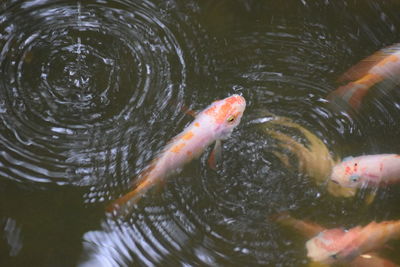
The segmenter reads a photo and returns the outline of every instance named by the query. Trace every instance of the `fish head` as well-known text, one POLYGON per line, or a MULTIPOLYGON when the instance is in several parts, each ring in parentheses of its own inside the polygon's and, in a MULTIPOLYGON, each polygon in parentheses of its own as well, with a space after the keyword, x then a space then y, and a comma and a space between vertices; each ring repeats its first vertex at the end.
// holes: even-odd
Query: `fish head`
POLYGON ((353 244, 358 234, 358 228, 354 231, 346 231, 341 228, 336 228, 327 230, 321 232, 316 236, 307 241, 306 245, 307 251, 307 256, 314 261, 319 262, 326 264, 331 264, 339 262, 348 262, 354 259, 358 255, 358 251, 357 247, 353 244))
POLYGON ((225 139, 229 137, 235 127, 239 124, 244 111, 246 106, 246 101, 242 96, 238 95, 233 95, 224 99, 215 101, 205 110, 203 112, 207 118, 207 119, 211 119, 212 123, 210 124, 213 128, 215 139, 225 139))
POLYGON ((359 171, 357 167, 358 167, 358 161, 360 161, 356 158, 352 158, 350 159, 346 159, 339 163, 334 166, 331 173, 330 180, 344 187, 353 188, 358 188, 362 186, 363 182, 362 176, 359 171))

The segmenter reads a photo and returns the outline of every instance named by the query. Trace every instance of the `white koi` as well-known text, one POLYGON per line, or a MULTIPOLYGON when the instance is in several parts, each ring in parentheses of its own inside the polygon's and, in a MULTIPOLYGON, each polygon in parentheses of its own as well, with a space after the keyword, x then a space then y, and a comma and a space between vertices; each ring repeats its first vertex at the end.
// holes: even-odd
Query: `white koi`
POLYGON ((384 245, 390 238, 399 238, 399 221, 389 221, 378 223, 373 222, 364 227, 358 226, 346 231, 341 228, 328 229, 315 223, 294 218, 286 212, 272 216, 272 219, 280 224, 291 228, 304 237, 310 239, 306 244, 308 255, 314 262, 308 266, 329 266, 333 264, 341 263, 351 267, 393 267, 398 265, 388 259, 380 257, 374 250, 378 249, 384 245))
POLYGON ((342 162, 334 166, 330 179, 344 187, 355 188, 359 188, 363 186, 375 187, 400 182, 400 155, 394 154, 377 154, 375 155, 366 155, 362 156, 345 158, 342 162))
MULTIPOLYGON (((246 106, 246 100, 241 96, 237 95, 233 95, 224 99, 214 102, 204 110, 196 115, 196 119, 184 129, 184 131, 172 139, 166 147, 162 151, 140 174, 133 190, 114 201, 106 209, 109 213, 122 206, 135 203, 152 187, 163 182, 168 177, 172 174, 178 171, 187 163, 196 158, 210 145, 216 141, 215 149, 221 149, 220 140, 228 138, 235 127, 239 124, 246 106)), ((213 151, 210 158, 215 159, 214 155, 219 155, 218 151, 213 151)))
POLYGON ((308 253, 308 257, 315 261, 327 264, 351 262, 358 257, 366 253, 371 252, 382 247, 387 242, 392 239, 400 239, 400 220, 396 221, 386 221, 378 223, 372 222, 365 226, 366 227, 357 226, 348 230, 341 228, 328 229, 321 232, 319 234, 307 241, 306 246, 308 253))

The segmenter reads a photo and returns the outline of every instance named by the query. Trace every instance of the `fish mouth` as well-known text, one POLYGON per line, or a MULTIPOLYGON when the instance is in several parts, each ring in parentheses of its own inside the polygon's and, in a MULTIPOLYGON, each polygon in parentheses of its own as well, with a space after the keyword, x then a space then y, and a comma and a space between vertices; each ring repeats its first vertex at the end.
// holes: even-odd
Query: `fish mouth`
POLYGON ((236 94, 232 95, 231 98, 233 98, 236 103, 237 104, 241 106, 245 106, 246 104, 245 98, 243 96, 236 94))
POLYGON ((334 183, 339 185, 339 182, 335 180, 331 179, 332 183, 333 181, 334 183))

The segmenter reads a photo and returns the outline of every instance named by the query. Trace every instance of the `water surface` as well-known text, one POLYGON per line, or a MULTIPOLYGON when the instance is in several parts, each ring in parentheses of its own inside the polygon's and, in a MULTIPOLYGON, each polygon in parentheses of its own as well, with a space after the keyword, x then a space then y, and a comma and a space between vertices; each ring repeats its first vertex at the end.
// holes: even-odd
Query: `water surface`
MULTIPOLYGON (((130 1, 126 0, 94 1, 13 1, 1 2, 0 21, 0 64, 2 75, 0 86, 0 220, 1 224, 0 263, 5 266, 194 266, 245 266, 249 265, 296 266, 308 263, 302 238, 268 219, 277 212, 288 211, 298 218, 307 218, 329 227, 364 225, 373 220, 399 219, 398 187, 380 189, 374 204, 364 205, 363 192, 351 199, 334 198, 306 175, 288 170, 271 151, 274 140, 260 129, 267 112, 289 117, 320 137, 335 156, 386 153, 400 153, 399 145, 400 91, 395 88, 378 88, 371 93, 359 114, 333 111, 326 102, 326 95, 338 86, 336 79, 348 68, 363 58, 400 40, 400 5, 395 1, 318 1, 193 1, 130 1), (215 100, 236 93, 247 99, 247 108, 241 123, 224 145, 223 161, 216 172, 207 167, 208 151, 168 181, 163 189, 147 195, 127 217, 107 218, 103 208, 111 201, 129 190, 131 181, 174 135, 178 134, 193 119, 181 111, 185 106, 199 111, 215 100)), ((387 257, 400 264, 400 258, 395 253, 400 244, 395 243, 387 257)))

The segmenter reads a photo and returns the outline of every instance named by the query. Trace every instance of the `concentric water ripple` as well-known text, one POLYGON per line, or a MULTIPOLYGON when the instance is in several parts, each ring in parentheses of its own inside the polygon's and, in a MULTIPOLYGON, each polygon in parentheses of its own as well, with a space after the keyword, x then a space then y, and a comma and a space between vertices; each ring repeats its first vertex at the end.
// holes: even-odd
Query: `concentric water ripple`
MULTIPOLYGON (((308 262, 304 253, 304 240, 298 240, 271 221, 270 216, 281 211, 290 211, 324 224, 353 225, 363 220, 391 217, 390 211, 381 211, 379 204, 363 210, 360 201, 334 200, 312 182, 301 175, 287 171, 270 151, 271 139, 258 129, 266 111, 291 118, 320 137, 342 155, 379 148, 379 144, 366 143, 361 147, 350 140, 365 137, 367 115, 360 120, 344 112, 336 113, 328 108, 325 95, 336 87, 337 70, 350 49, 346 44, 349 40, 318 20, 310 19, 304 20, 306 8, 294 10, 301 19, 284 19, 268 4, 239 0, 234 3, 244 12, 260 7, 258 16, 269 19, 238 26, 231 9, 224 8, 232 1, 205 2, 206 9, 202 10, 200 1, 83 1, 43 1, 37 0, 10 4, 0 18, 0 64, 4 78, 0 84, 0 177, 31 185, 72 184, 72 193, 60 201, 70 210, 54 214, 58 205, 47 210, 43 200, 38 207, 58 219, 53 225, 59 235, 80 235, 81 231, 88 231, 74 245, 77 249, 69 253, 69 243, 60 245, 59 249, 67 251, 65 255, 79 253, 82 244, 81 266, 226 266, 273 265, 295 266, 308 262), (186 167, 182 173, 170 179, 162 189, 149 192, 126 217, 107 218, 102 207, 129 190, 131 181, 176 133, 181 131, 189 119, 180 112, 182 103, 200 110, 217 98, 240 92, 247 99, 248 107, 240 125, 224 144, 223 162, 217 171, 210 170, 206 163, 209 151, 186 167), (210 11, 226 15, 210 21, 203 21, 216 36, 209 36, 196 19, 210 11), (84 191, 81 213, 67 201, 84 191), (83 226, 79 230, 57 225, 60 220, 81 224, 75 217, 81 217, 83 226), (93 220, 92 210, 102 213, 93 220), (80 185, 90 185, 79 190, 80 185)), ((33 229, 13 220, 7 220, 8 229, 6 237, 12 252, 18 254, 25 249, 33 229)), ((396 103, 388 108, 385 97, 375 107, 391 122, 396 103)), ((386 122, 375 118, 376 129, 386 122)), ((307 1, 299 1, 300 5, 307 6, 307 1)), ((289 4, 276 3, 288 9, 289 4)), ((44 244, 46 248, 55 244, 44 244)))
POLYGON ((116 169, 126 171, 128 145, 134 133, 143 126, 144 113, 150 114, 153 110, 160 114, 167 106, 171 99, 178 103, 182 97, 185 80, 185 64, 180 46, 166 25, 158 18, 163 17, 151 2, 126 3, 119 1, 105 4, 101 1, 85 1, 72 3, 68 1, 25 1, 8 9, 1 17, 1 42, 3 47, 0 54, 0 61, 3 77, 0 89, 1 109, 1 157, 0 170, 3 177, 21 181, 90 184, 97 179, 107 177, 116 169))
MULTIPOLYGON (((302 58, 318 58, 329 43, 324 37, 315 37, 312 33, 316 31, 324 32, 322 25, 309 25, 302 35, 288 33, 299 29, 290 29, 282 25, 261 27, 251 34, 235 35, 241 37, 228 41, 237 45, 227 47, 223 45, 217 51, 215 68, 218 79, 216 86, 231 88, 244 94, 250 105, 241 123, 230 138, 224 142, 223 164, 217 172, 210 170, 206 165, 207 153, 202 156, 200 161, 193 162, 187 170, 173 178, 163 190, 148 194, 127 217, 104 222, 102 230, 89 232, 84 235, 86 251, 82 265, 98 264, 103 261, 117 265, 139 264, 160 266, 164 264, 195 264, 211 266, 236 266, 253 263, 274 265, 284 261, 287 266, 299 261, 293 250, 282 250, 293 245, 284 242, 279 235, 278 227, 267 218, 282 210, 298 210, 321 201, 327 205, 331 200, 324 195, 324 189, 316 187, 310 180, 285 170, 276 158, 268 151, 270 139, 258 129, 263 119, 263 110, 291 117, 309 126, 323 137, 338 136, 356 127, 351 117, 339 114, 333 124, 325 119, 334 115, 325 105, 324 94, 331 88, 325 73, 331 72, 328 67, 315 61, 307 62, 302 58), (337 128, 339 132, 331 131, 337 128), (315 39, 321 40, 316 44, 315 39)), ((94 199, 99 198, 94 189, 90 196, 94 199)))

